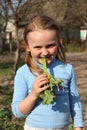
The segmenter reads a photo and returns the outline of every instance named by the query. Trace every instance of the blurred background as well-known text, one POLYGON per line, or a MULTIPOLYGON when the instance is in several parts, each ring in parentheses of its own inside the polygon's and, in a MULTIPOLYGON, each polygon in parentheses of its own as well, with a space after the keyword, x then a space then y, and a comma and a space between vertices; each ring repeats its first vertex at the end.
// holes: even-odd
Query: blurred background
MULTIPOLYGON (((23 34, 24 28, 26 24, 30 19, 32 16, 37 15, 46 15, 52 17, 57 23, 59 27, 61 36, 61 41, 64 45, 65 53, 66 51, 67 62, 71 63, 74 67, 76 74, 77 82, 79 91, 81 98, 83 110, 83 115, 85 124, 85 128, 83 129, 87 130, 87 97, 86 99, 87 91, 87 0, 0 0, 0 130, 23 130, 24 119, 18 119, 14 117, 11 111, 11 105, 13 90, 14 82, 14 78, 16 71, 20 66, 24 64, 24 58, 25 54, 23 38, 23 34)), ((72 125, 72 120, 71 123, 69 127, 69 130, 73 130, 72 125)))

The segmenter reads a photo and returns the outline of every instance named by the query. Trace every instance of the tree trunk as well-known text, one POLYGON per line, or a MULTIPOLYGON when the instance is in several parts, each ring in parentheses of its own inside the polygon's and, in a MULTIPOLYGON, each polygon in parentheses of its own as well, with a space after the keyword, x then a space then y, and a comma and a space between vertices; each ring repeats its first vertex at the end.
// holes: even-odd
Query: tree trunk
MULTIPOLYGON (((18 36, 18 29, 16 24, 15 22, 16 28, 16 40, 17 48, 15 54, 14 66, 13 67, 14 74, 16 74, 17 69, 18 65, 18 63, 20 56, 20 49, 18 36)), ((16 20, 15 19, 15 21, 16 21, 16 20)))
POLYGON ((0 35, 0 53, 4 52, 3 51, 3 41, 0 35))
POLYGON ((20 58, 20 50, 21 49, 17 48, 15 54, 15 59, 13 69, 14 72, 12 73, 16 74, 17 69, 18 65, 18 62, 20 58))
POLYGON ((9 44, 10 47, 10 52, 12 52, 12 33, 10 31, 9 36, 10 46, 9 44))

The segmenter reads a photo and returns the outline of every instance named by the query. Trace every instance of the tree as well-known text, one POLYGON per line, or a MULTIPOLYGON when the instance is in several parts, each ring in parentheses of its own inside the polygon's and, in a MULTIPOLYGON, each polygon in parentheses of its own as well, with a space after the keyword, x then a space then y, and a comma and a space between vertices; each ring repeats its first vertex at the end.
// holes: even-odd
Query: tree
POLYGON ((83 26, 87 26, 87 0, 68 0, 67 8, 66 15, 65 14, 64 20, 66 24, 66 25, 79 27, 83 26))
POLYGON ((25 1, 23 0, 7 0, 9 5, 10 10, 10 14, 13 16, 14 22, 16 29, 16 40, 17 48, 15 54, 15 60, 13 70, 14 68, 14 75, 16 72, 17 68, 20 55, 20 50, 19 41, 18 32, 17 19, 17 13, 20 7, 25 1))
POLYGON ((6 30, 8 18, 8 13, 9 11, 8 4, 7 0, 0 0, 0 31, 4 31, 5 33, 6 30))
POLYGON ((28 1, 21 7, 20 8, 18 14, 18 19, 22 22, 18 24, 22 24, 26 23, 26 21, 30 19, 33 15, 41 14, 50 16, 54 18, 58 23, 60 25, 75 27, 84 26, 82 25, 86 26, 85 25, 87 26, 87 0, 64 0, 66 1, 62 0, 52 0, 54 1, 46 0, 37 0, 39 1, 34 0, 30 0, 28 1))
POLYGON ((47 15, 55 19, 59 24, 63 24, 63 19, 65 15, 67 8, 68 0, 64 1, 65 0, 52 0, 54 1, 48 0, 37 0, 39 1, 34 0, 30 0, 28 1, 22 6, 20 8, 18 12, 18 24, 21 25, 25 25, 26 23, 32 16, 37 15, 47 15))
POLYGON ((8 4, 7 0, 0 0, 0 36, 1 40, 0 41, 1 41, 3 42, 0 42, 0 49, 2 52, 3 49, 4 44, 3 46, 3 44, 6 38, 6 30, 8 19, 8 13, 9 11, 8 4), (3 39, 4 40, 2 40, 2 39, 3 39))

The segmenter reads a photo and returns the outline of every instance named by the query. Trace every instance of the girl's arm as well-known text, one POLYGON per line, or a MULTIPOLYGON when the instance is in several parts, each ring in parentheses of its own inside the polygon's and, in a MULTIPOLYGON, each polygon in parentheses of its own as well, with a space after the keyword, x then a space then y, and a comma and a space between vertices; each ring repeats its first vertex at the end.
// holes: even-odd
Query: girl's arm
POLYGON ((82 107, 79 94, 78 89, 78 87, 76 81, 76 76, 73 68, 71 69, 71 73, 70 88, 70 96, 69 94, 70 98, 70 109, 71 107, 70 111, 71 109, 71 114, 74 124, 75 130, 82 130, 82 128, 84 125, 83 120, 82 107))

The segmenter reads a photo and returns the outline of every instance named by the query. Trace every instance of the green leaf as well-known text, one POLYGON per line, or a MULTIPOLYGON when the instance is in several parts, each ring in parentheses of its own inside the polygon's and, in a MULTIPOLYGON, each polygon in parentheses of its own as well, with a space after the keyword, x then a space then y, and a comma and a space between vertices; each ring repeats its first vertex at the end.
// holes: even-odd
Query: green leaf
POLYGON ((42 59, 43 69, 45 75, 47 72, 47 70, 46 61, 44 57, 42 59))
POLYGON ((60 79, 56 79, 51 75, 47 72, 47 70, 46 59, 44 58, 42 58, 43 70, 44 74, 46 74, 49 80, 49 84, 48 82, 49 88, 40 94, 40 98, 42 98, 42 104, 47 105, 51 103, 54 99, 55 97, 54 92, 54 88, 53 90, 54 86, 60 86, 60 85, 63 81, 60 79))

